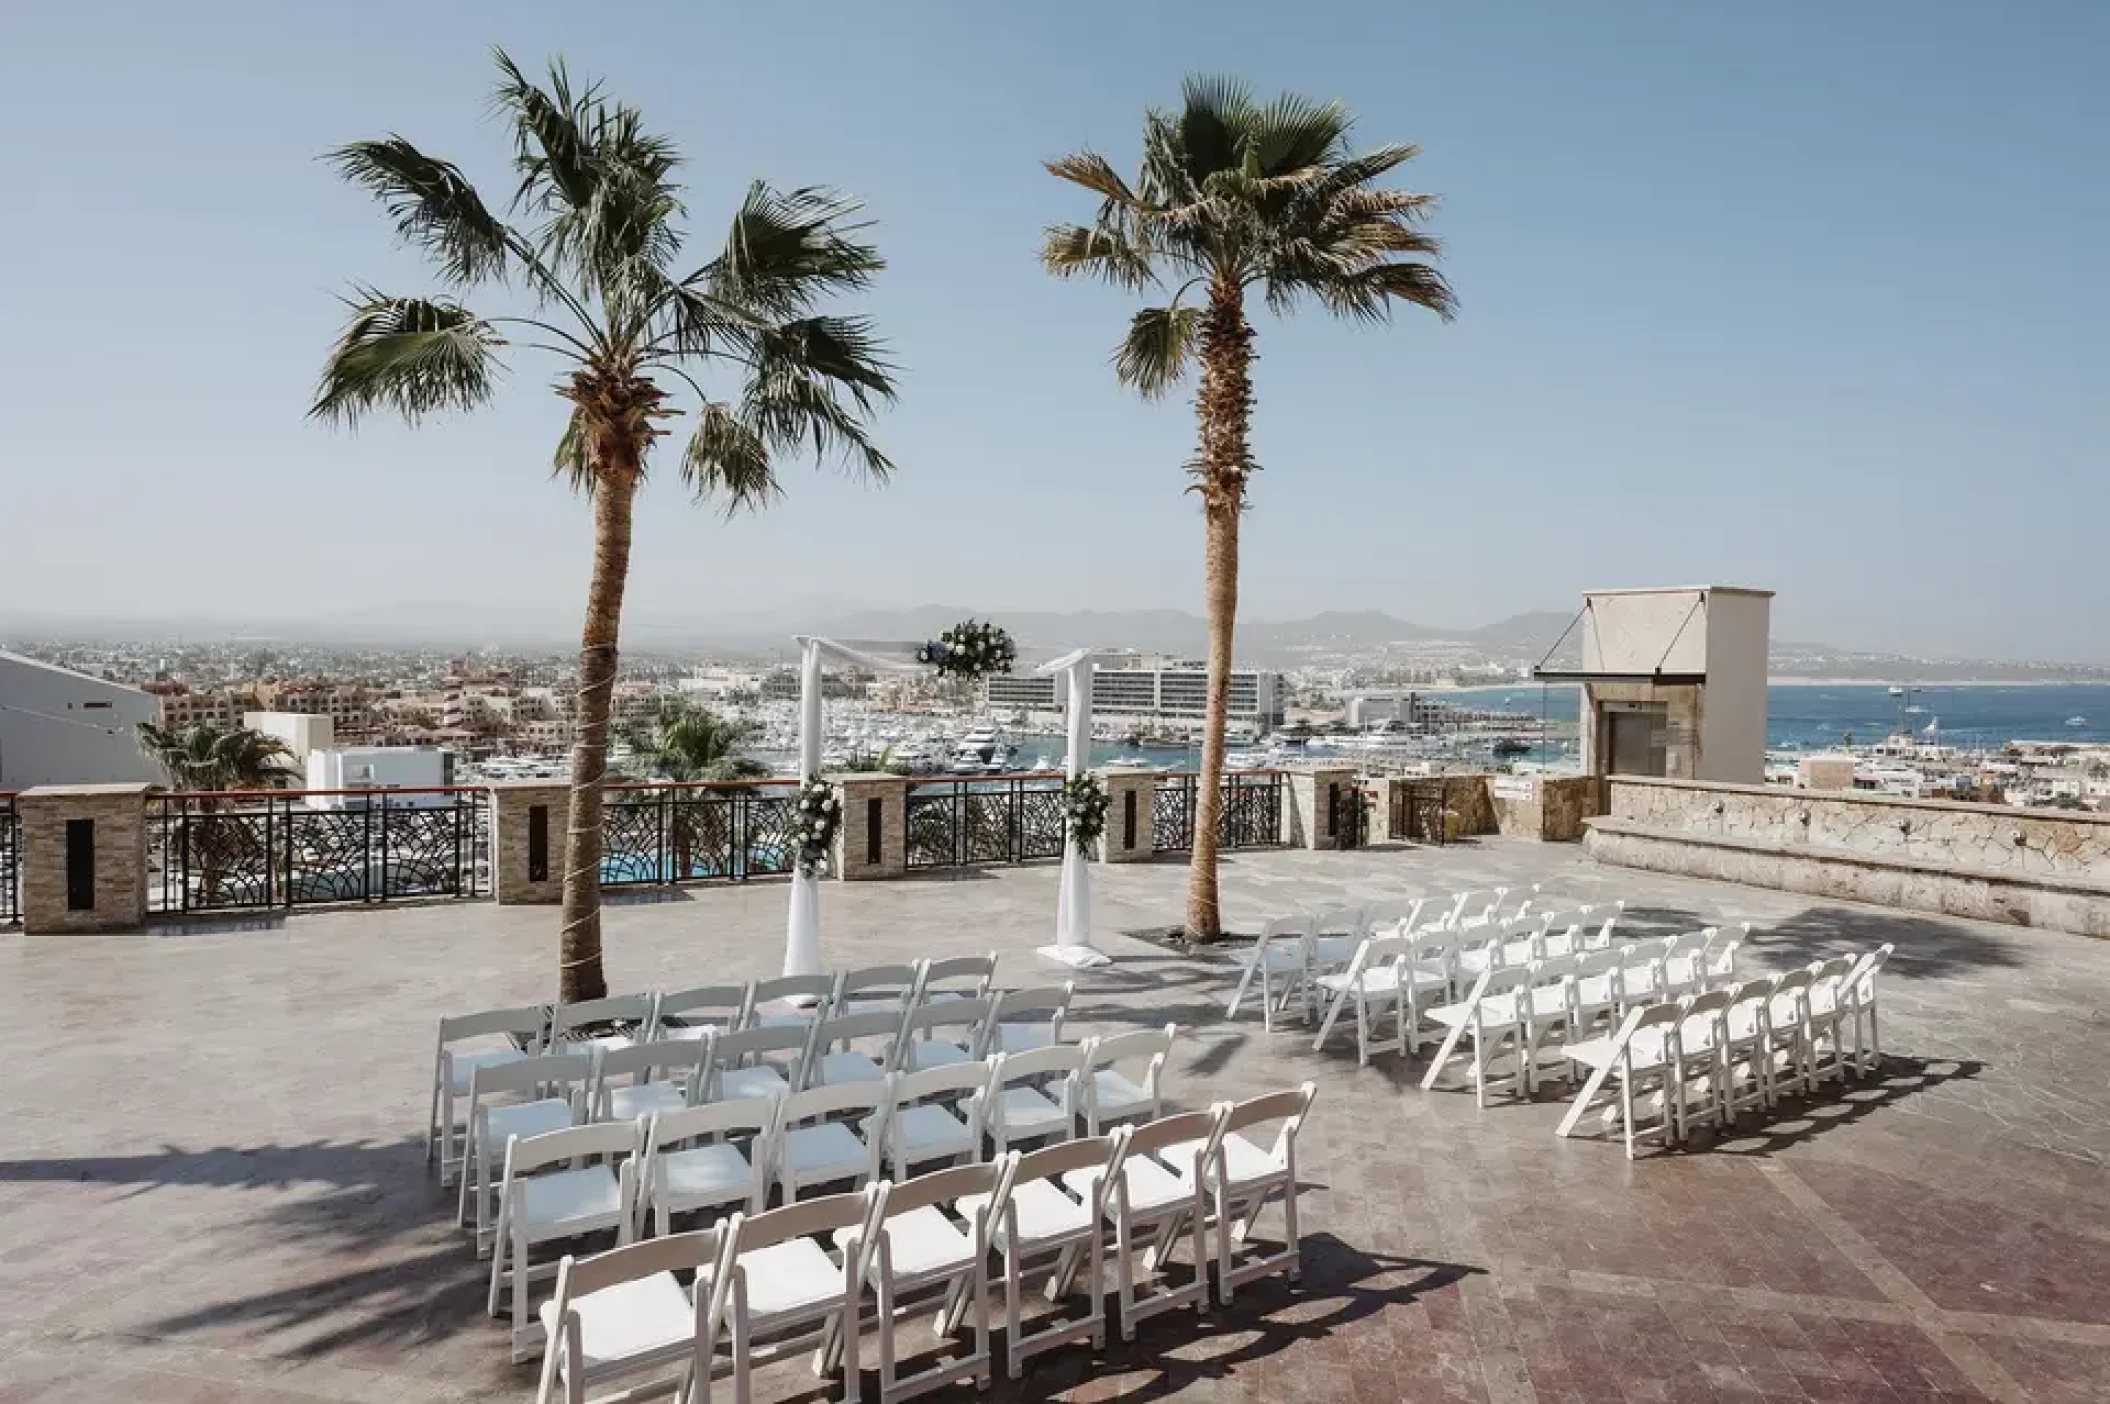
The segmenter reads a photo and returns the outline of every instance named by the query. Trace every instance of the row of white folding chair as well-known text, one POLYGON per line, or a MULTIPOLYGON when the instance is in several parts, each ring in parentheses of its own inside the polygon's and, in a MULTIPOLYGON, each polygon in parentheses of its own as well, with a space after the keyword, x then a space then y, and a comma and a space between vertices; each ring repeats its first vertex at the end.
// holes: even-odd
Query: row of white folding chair
POLYGON ((845 1399, 858 1399, 860 1342, 871 1292, 883 1404, 970 1378, 985 1389, 993 1376, 989 1256, 1000 1253, 1006 1290, 1007 1375, 1020 1379, 1027 1358, 1078 1338, 1105 1345, 1103 1256, 1111 1232, 1122 1335, 1132 1340, 1138 1318, 1191 1303, 1206 1311, 1212 1264, 1223 1301, 1244 1281, 1271 1271, 1300 1275, 1295 1138, 1316 1092, 1309 1083, 1300 1088, 1025 1153, 748 1215, 736 1213, 712 1227, 558 1263, 555 1296, 540 1309, 545 1349, 537 1404, 583 1400, 588 1385, 679 1367, 681 1398, 706 1396, 727 1336, 736 1398, 746 1400, 753 1365, 814 1346, 817 1374, 842 1364, 845 1399), (894 1334, 903 1313, 934 1302, 941 1339, 972 1323, 972 1342, 911 1377, 898 1374, 894 1334), (1029 1333, 1019 1317, 1027 1265, 1054 1258, 1049 1295, 1059 1301, 1082 1271, 1087 1309, 1036 1321, 1029 1333), (1287 1244, 1281 1252, 1239 1262, 1246 1231, 1269 1197, 1283 1199, 1287 1244), (1160 1271, 1182 1229, 1193 1242, 1193 1278, 1173 1287, 1160 1271), (1160 1275, 1160 1290, 1138 1294, 1135 1257, 1148 1234, 1144 1273, 1160 1275), (1281 1125, 1265 1150, 1241 1133, 1271 1121, 1281 1125), (674 1274, 693 1272, 692 1289, 674 1274))
MULTIPOLYGON (((1647 949, 1647 942, 1545 958, 1522 966, 1488 965, 1461 1000, 1427 1009, 1428 1019, 1447 1030, 1422 1079, 1422 1088, 1432 1090, 1461 1041, 1470 1044, 1469 1069, 1477 1104, 1485 1106, 1492 1063, 1507 1050, 1516 1059, 1515 1089, 1528 1097, 1539 1079, 1541 1051, 1557 1039, 1562 1046, 1587 1038, 1599 1019, 1673 992, 1664 957, 1647 949)), ((1717 932, 1708 929, 1679 976, 1696 989, 1733 978, 1737 937, 1717 943, 1717 932)))
POLYGON ((1813 962, 1807 967, 1632 1009, 1615 1032, 1572 1044, 1563 1050, 1568 1060, 1591 1071, 1555 1134, 1568 1136, 1608 1080, 1618 1083, 1617 1101, 1607 1110, 1620 1118, 1630 1158, 1637 1140, 1656 1134, 1667 1141, 1682 1140, 1696 1123, 1723 1125, 1748 1108, 1771 1108, 1783 1093, 1812 1092, 1822 1081, 1871 1071, 1880 1059, 1875 978, 1894 949, 1888 943, 1870 952, 1813 962), (1642 1125, 1643 1112, 1657 1112, 1653 1127, 1642 1125))

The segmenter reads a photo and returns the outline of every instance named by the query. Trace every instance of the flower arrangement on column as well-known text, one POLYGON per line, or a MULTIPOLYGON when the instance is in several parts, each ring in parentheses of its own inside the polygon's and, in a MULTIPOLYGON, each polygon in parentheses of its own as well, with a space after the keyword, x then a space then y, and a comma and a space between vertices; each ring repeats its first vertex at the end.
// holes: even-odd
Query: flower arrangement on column
POLYGON ((945 630, 938 639, 924 643, 916 652, 917 661, 936 670, 940 676, 973 680, 993 674, 1009 674, 1017 656, 1016 646, 1007 632, 996 624, 970 618, 945 630))
POLYGON ((841 798, 835 786, 817 776, 809 776, 802 784, 796 797, 793 818, 793 837, 796 849, 796 862, 799 872, 810 877, 819 876, 828 866, 841 816, 841 798))
POLYGON ((1096 775, 1086 772, 1064 782, 1061 795, 1066 828, 1082 853, 1090 855, 1105 829, 1109 796, 1096 775))

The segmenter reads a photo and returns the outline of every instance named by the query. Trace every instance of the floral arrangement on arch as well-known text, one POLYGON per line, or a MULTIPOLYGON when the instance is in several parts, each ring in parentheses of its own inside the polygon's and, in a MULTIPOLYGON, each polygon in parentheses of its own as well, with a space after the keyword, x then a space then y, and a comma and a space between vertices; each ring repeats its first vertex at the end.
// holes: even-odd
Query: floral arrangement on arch
POLYGON ((1089 851, 1102 835, 1106 827, 1109 797, 1104 787, 1094 774, 1087 772, 1065 781, 1062 789, 1062 805, 1067 830, 1082 851, 1089 851))
POLYGON ((809 776, 801 785, 794 803, 792 835, 796 851, 795 860, 798 871, 808 877, 818 876, 825 870, 831 858, 834 840, 841 818, 841 798, 835 786, 817 776, 809 776))
POLYGON ((1016 646, 1008 633, 993 622, 978 621, 970 618, 945 630, 938 639, 924 643, 917 649, 916 662, 935 669, 941 676, 976 679, 990 675, 1010 673, 1017 656, 1016 646))

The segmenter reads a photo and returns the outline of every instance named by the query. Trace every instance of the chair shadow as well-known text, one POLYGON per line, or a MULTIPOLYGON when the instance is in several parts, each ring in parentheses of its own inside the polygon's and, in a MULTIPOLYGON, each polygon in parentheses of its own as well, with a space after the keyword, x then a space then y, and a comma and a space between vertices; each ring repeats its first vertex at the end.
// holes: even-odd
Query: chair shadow
POLYGON ((1744 951, 1764 962, 1786 970, 1832 956, 1861 953, 1889 941, 1896 949, 1884 968, 1884 978, 1935 979, 1980 969, 2010 969, 2022 967, 2023 959, 2017 948, 1969 925, 1887 909, 1815 905, 1780 923, 1753 929, 1744 951))
POLYGON ((1707 1140, 1691 1148, 1692 1152, 1761 1157, 1773 1155, 1865 1118, 1875 1112, 1953 1081, 1976 1080, 1986 1066, 1977 1060, 1885 1056, 1873 1074, 1844 1084, 1829 1084, 1814 1093, 1792 1097, 1770 1109, 1742 1114, 1739 1124, 1709 1132, 1707 1140))

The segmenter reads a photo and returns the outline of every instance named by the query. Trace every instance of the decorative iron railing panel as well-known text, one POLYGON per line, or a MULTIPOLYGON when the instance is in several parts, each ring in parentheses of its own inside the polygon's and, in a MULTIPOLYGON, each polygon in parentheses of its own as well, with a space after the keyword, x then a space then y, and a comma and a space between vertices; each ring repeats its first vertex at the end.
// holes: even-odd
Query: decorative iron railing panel
MULTIPOLYGON (((1227 774, 1222 781, 1222 806, 1218 823, 1219 844, 1224 850, 1280 846, 1281 842, 1281 805, 1283 776, 1277 771, 1253 771, 1227 774)), ((1157 781, 1152 800, 1152 847, 1158 852, 1184 852, 1192 849, 1195 830, 1197 777, 1192 771, 1160 775, 1157 781)))
POLYGON ((1038 774, 987 780, 944 781, 917 785, 906 798, 906 862, 911 869, 1029 861, 1062 856, 1065 838, 1061 775, 1038 774))
POLYGON ((21 920, 20 871, 22 844, 19 817, 13 793, 0 793, 0 926, 21 920))
POLYGON ((150 797, 148 831, 149 905, 152 910, 181 913, 337 903, 369 903, 418 898, 476 898, 490 895, 489 793, 480 787, 424 790, 198 794, 175 792, 150 797))
POLYGON ((680 784, 611 787, 604 799, 602 885, 606 887, 742 879, 791 872, 795 857, 791 822, 796 789, 788 782, 759 782, 751 784, 680 784))

